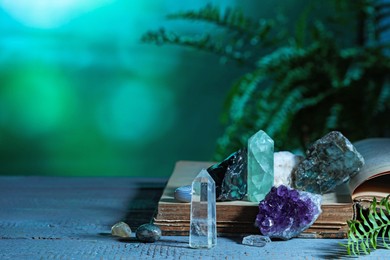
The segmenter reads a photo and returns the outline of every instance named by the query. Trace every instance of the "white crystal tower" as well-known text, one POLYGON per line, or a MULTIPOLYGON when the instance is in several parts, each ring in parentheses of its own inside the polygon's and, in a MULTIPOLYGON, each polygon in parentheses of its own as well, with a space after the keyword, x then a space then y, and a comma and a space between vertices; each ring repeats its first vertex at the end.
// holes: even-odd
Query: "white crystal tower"
POLYGON ((272 187, 274 182, 274 142, 264 131, 260 130, 260 131, 253 135, 248 141, 248 161, 247 184, 247 190, 248 200, 255 202, 259 202, 263 200, 272 187))
POLYGON ((215 246, 217 242, 216 210, 216 201, 215 182, 209 174, 204 168, 192 182, 191 216, 190 217, 190 233, 189 244, 191 248, 210 248, 215 246))

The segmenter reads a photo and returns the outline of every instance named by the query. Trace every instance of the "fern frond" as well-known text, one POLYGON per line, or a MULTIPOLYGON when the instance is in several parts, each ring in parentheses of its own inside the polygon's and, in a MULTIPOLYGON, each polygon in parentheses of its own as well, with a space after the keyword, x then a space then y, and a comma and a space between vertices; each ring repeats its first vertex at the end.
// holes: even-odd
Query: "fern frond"
POLYGON ((380 247, 390 249, 390 245, 388 243, 390 239, 390 223, 389 219, 390 213, 390 208, 389 195, 378 203, 375 197, 374 198, 368 209, 367 218, 360 208, 360 221, 352 220, 347 222, 349 229, 347 234, 348 238, 348 243, 344 245, 347 249, 347 253, 350 254, 357 255, 361 253, 369 254, 372 249, 376 249, 380 247))
POLYGON ((250 38, 253 43, 256 39, 264 40, 270 31, 274 26, 274 22, 271 20, 262 20, 256 21, 244 15, 242 9, 238 8, 226 8, 223 12, 219 7, 208 4, 206 6, 196 11, 180 12, 166 16, 170 19, 181 19, 197 21, 202 21, 210 23, 222 27, 238 34, 242 37, 246 37, 250 38))
POLYGON ((208 4, 206 6, 196 11, 192 11, 180 12, 173 14, 168 15, 167 18, 172 19, 181 19, 197 21, 203 21, 211 23, 228 28, 239 31, 243 33, 247 33, 251 34, 255 29, 255 24, 253 20, 247 17, 245 17, 241 9, 235 8, 237 9, 226 8, 223 14, 219 7, 208 4))
POLYGON ((206 52, 213 53, 219 56, 224 57, 228 59, 233 60, 240 64, 245 64, 250 66, 250 63, 248 61, 248 53, 241 51, 225 45, 223 42, 214 40, 209 34, 205 34, 196 36, 182 36, 177 34, 173 32, 168 32, 163 29, 158 30, 160 31, 150 31, 146 33, 142 36, 141 41, 145 43, 154 43, 158 45, 168 44, 191 48, 206 52))

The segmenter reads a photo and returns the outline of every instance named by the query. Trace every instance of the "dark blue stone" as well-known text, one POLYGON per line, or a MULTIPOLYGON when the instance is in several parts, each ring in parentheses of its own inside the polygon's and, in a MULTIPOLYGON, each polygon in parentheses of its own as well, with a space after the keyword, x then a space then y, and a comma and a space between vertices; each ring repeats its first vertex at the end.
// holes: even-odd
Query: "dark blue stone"
POLYGON ((161 230, 157 225, 151 224, 144 224, 140 226, 139 226, 136 231, 136 236, 139 241, 143 242, 147 242, 151 243, 155 242, 160 239, 162 234, 161 230))

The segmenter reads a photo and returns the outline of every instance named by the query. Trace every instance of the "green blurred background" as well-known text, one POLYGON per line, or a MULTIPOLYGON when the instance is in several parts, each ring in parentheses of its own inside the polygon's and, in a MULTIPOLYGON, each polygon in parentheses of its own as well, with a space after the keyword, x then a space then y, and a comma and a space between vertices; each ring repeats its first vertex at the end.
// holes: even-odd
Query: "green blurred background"
POLYGON ((115 176, 135 176, 154 177, 169 176, 176 160, 212 160, 216 140, 223 132, 219 119, 226 95, 233 81, 243 74, 243 69, 231 64, 221 66, 216 56, 183 48, 171 46, 158 47, 140 42, 141 35, 149 30, 167 26, 172 29, 184 32, 201 32, 207 29, 205 24, 170 22, 165 19, 166 15, 173 12, 199 8, 210 2, 221 7, 241 5, 246 14, 256 17, 270 17, 281 11, 293 18, 299 15, 303 1, 232 1, 180 1, 76 0, 0 0, 0 83, 0 174, 9 175, 115 176))

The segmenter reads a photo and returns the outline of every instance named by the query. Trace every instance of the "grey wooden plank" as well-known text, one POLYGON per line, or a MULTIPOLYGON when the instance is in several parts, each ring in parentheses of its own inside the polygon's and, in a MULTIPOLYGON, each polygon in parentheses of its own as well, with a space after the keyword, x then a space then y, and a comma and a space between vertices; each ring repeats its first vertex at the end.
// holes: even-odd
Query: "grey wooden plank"
MULTIPOLYGON (((188 237, 164 237, 158 242, 151 244, 140 243, 133 237, 131 241, 124 242, 110 236, 110 227, 119 220, 125 220, 132 225, 134 230, 140 223, 149 221, 165 180, 153 180, 122 178, 75 178, 19 177, 0 177, 0 259, 308 259, 332 259, 345 257, 345 251, 337 243, 344 240, 330 239, 294 239, 287 241, 272 242, 263 248, 245 246, 240 243, 242 237, 218 237, 218 247, 208 250, 196 250, 188 247, 188 237)), ((390 251, 382 250, 376 250, 368 258, 384 258, 388 256, 390 251)))
MULTIPOLYGON (((283 241, 273 242, 262 248, 241 245, 237 240, 233 240, 229 238, 218 238, 218 243, 216 247, 211 249, 192 249, 188 247, 188 237, 166 237, 159 241, 153 244, 141 243, 135 241, 131 242, 124 242, 108 237, 104 239, 89 237, 82 239, 27 239, 11 240, 13 239, 0 240, 0 259, 331 259, 348 258, 337 244, 338 240, 328 239, 317 240, 301 239, 293 239, 289 241, 283 241)), ((386 250, 376 250, 364 259, 385 259, 390 256, 386 250)))

